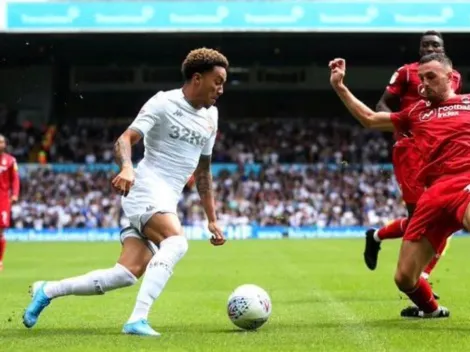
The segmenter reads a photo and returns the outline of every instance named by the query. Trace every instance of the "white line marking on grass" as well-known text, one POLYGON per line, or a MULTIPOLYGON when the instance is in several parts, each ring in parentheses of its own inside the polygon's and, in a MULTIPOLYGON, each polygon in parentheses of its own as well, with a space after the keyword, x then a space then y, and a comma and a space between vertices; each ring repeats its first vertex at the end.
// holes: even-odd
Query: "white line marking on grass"
POLYGON ((344 303, 338 300, 330 293, 315 286, 313 292, 319 299, 327 305, 331 311, 338 318, 338 324, 346 331, 347 331, 351 338, 351 342, 356 345, 372 350, 375 352, 383 351, 387 351, 382 341, 375 337, 375 335, 371 332, 370 328, 365 325, 363 319, 359 317, 344 303))

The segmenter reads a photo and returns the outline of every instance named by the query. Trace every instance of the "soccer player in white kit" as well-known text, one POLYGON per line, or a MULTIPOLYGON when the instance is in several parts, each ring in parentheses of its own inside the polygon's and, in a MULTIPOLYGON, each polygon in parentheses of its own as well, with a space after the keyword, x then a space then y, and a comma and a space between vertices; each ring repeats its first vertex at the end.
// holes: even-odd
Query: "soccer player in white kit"
POLYGON ((216 50, 201 48, 190 52, 183 63, 182 70, 185 82, 182 88, 158 93, 147 101, 129 128, 120 136, 115 145, 115 158, 121 172, 112 180, 113 187, 123 195, 122 206, 132 225, 121 231, 122 252, 114 267, 90 272, 84 275, 57 281, 39 281, 34 283, 32 289, 33 297, 23 316, 23 324, 29 328, 35 325, 42 311, 54 298, 70 295, 99 295, 112 290, 134 285, 143 274, 144 276, 134 309, 123 329, 123 333, 150 336, 160 336, 147 322, 150 309, 171 276, 176 263, 184 256, 188 248, 188 243, 182 232, 182 227, 177 215, 177 204, 186 183, 194 172, 196 184, 208 221, 208 227, 213 235, 210 241, 215 246, 224 244, 225 240, 217 221, 212 187, 211 156, 216 137, 218 121, 218 110, 213 106, 222 93, 227 74, 228 60, 216 50), (144 138, 145 154, 135 171, 131 159, 131 147, 144 138))

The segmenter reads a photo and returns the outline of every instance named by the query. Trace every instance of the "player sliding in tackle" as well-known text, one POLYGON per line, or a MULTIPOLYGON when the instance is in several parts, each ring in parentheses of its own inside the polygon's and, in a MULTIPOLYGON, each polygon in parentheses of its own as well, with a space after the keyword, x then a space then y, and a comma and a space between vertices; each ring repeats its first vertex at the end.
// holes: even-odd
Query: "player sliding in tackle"
POLYGON ((336 92, 350 112, 363 126, 374 129, 404 133, 411 133, 414 137, 416 145, 424 157, 422 169, 419 171, 418 180, 424 184, 426 189, 418 200, 416 208, 404 234, 395 275, 396 286, 416 304, 402 310, 401 315, 405 317, 435 318, 449 316, 449 311, 437 303, 429 283, 421 275, 424 268, 440 250, 449 236, 463 228, 470 229, 470 132, 470 95, 457 95, 452 88, 452 63, 444 53, 433 53, 422 57, 419 62, 418 74, 422 82, 426 100, 421 100, 410 107, 397 113, 383 112, 375 112, 360 101, 348 90, 343 81, 346 70, 345 59, 333 59, 329 65, 331 71, 330 82, 336 92))
POLYGON ((224 244, 225 240, 217 221, 212 188, 211 155, 216 138, 219 111, 213 105, 222 94, 227 73, 228 61, 222 54, 214 50, 202 48, 190 52, 183 63, 182 70, 185 82, 182 88, 158 93, 147 101, 130 127, 120 136, 115 145, 115 157, 121 171, 112 182, 113 187, 123 195, 122 206, 132 225, 121 232, 122 254, 113 268, 93 271, 84 275, 59 281, 37 282, 33 284, 33 297, 23 316, 24 325, 29 328, 35 325, 42 311, 54 298, 70 295, 99 295, 112 290, 133 285, 144 274, 143 280, 133 312, 123 328, 123 333, 150 336, 160 336, 147 322, 149 311, 154 301, 158 298, 170 277, 176 264, 186 254, 188 243, 182 232, 181 224, 177 216, 177 204, 184 186, 193 173, 202 204, 208 219, 208 227, 212 234, 211 243, 216 246, 224 244), (131 146, 138 142, 144 137, 145 154, 134 173, 131 157, 131 146))
MULTIPOLYGON (((397 219, 379 230, 369 229, 366 233, 366 244, 364 254, 365 263, 370 270, 375 270, 382 241, 384 240, 403 237, 406 228, 418 201, 425 188, 423 184, 416 179, 422 163, 422 153, 416 146, 413 137, 396 131, 395 136, 396 142, 393 147, 392 159, 395 176, 401 190, 402 198, 406 205, 408 212, 408 218, 397 219)), ((399 105, 401 111, 412 106, 425 97, 422 84, 418 74, 419 63, 415 62, 400 67, 393 75, 383 95, 377 105, 377 111, 392 112, 392 106, 399 105)), ((445 53, 443 36, 437 31, 427 31, 421 37, 419 51, 420 57, 433 53, 445 53)), ((427 266, 422 274, 423 278, 428 278, 446 248, 445 244, 427 266)), ((462 86, 461 75, 453 69, 452 87, 456 93, 460 93, 462 86)), ((439 296, 434 293, 436 300, 439 296)))

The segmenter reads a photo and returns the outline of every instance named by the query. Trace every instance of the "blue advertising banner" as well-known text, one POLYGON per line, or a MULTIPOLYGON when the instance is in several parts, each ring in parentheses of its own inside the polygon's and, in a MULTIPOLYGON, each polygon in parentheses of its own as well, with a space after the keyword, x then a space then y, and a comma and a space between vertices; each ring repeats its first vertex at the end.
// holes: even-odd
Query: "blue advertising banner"
MULTIPOLYGON (((230 240, 263 239, 291 239, 346 238, 363 238, 367 228, 363 227, 328 227, 322 228, 313 226, 307 227, 271 226, 264 227, 263 226, 228 226, 223 229, 225 236, 230 240)), ((108 229, 74 229, 52 230, 14 229, 9 229, 6 233, 7 240, 12 241, 29 242, 66 241, 70 242, 87 241, 103 241, 107 242, 112 241, 119 241, 120 229, 116 228, 108 229)), ((185 226, 184 229, 185 236, 190 240, 207 240, 212 236, 206 228, 197 226, 185 226)), ((461 231, 457 234, 464 234, 461 231)))
POLYGON ((28 32, 217 32, 222 31, 245 32, 280 31, 289 32, 420 32, 431 28, 435 30, 466 32, 470 30, 470 4, 465 1, 367 1, 300 1, 150 1, 82 2, 78 1, 44 2, 8 2, 6 9, 6 30, 28 32))

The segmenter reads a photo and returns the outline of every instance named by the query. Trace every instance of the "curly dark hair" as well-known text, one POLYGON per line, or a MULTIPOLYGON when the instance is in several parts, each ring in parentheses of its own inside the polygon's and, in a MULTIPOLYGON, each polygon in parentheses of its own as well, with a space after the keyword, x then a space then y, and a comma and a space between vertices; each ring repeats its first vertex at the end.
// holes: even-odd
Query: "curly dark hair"
POLYGON ((219 66, 227 69, 229 65, 227 58, 222 54, 216 50, 203 47, 198 49, 193 50, 188 54, 183 63, 181 71, 185 80, 187 81, 191 79, 195 73, 203 73, 211 71, 215 66, 219 66))

